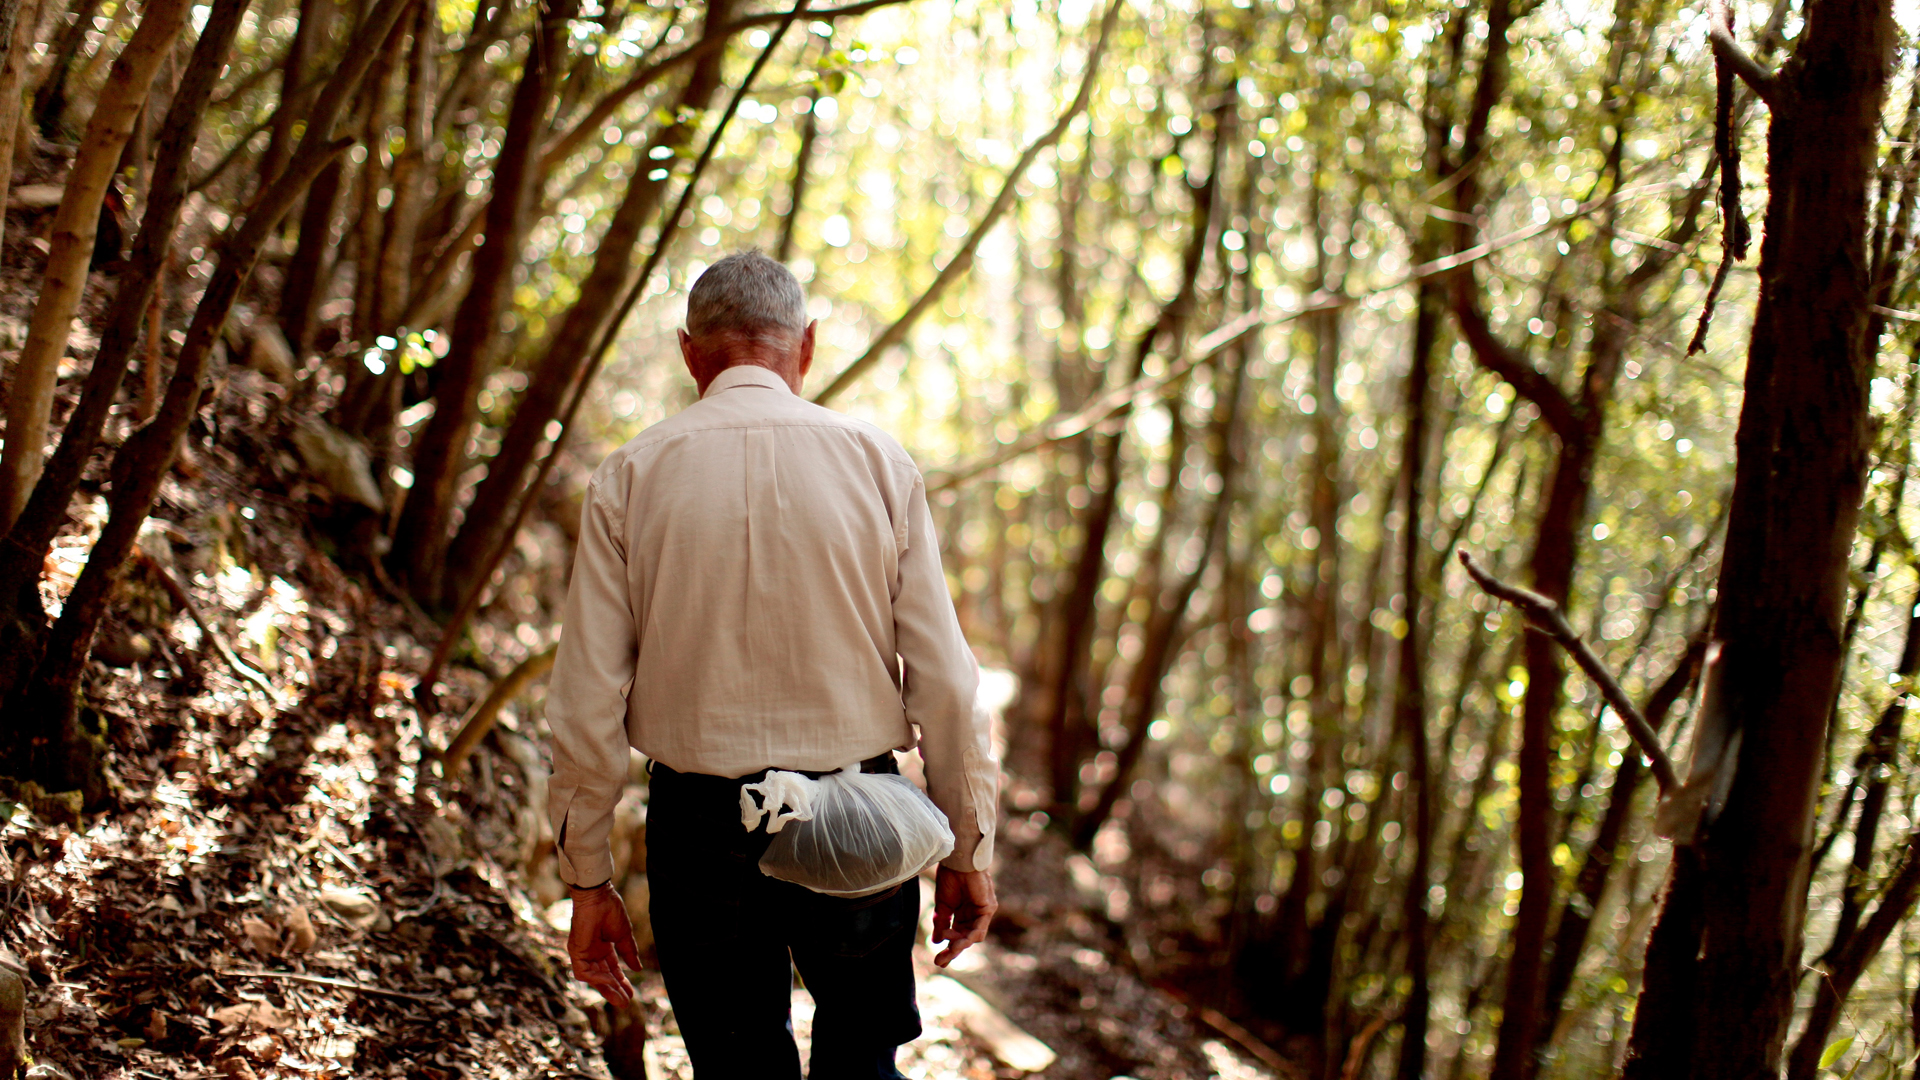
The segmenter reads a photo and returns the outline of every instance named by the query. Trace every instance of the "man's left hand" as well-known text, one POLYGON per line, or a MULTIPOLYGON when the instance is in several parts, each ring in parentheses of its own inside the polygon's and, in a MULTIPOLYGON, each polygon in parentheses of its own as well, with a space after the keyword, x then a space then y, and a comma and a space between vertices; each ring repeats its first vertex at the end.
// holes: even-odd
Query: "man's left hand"
POLYGON ((637 946, 623 899, 608 882, 593 889, 569 888, 573 903, 573 915, 568 940, 568 949, 575 977, 595 988, 610 1005, 623 1009, 633 1001, 633 987, 621 968, 621 962, 636 972, 641 967, 637 946))
POLYGON ((984 940, 998 907, 991 875, 986 871, 961 872, 940 866, 936 876, 932 941, 948 945, 934 959, 936 966, 944 968, 969 947, 984 940))

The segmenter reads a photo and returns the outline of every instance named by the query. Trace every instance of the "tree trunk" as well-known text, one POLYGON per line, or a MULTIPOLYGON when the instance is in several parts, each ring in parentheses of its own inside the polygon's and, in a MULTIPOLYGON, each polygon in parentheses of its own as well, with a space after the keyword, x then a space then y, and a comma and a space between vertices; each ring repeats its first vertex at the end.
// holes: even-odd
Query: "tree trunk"
POLYGON ((775 251, 775 260, 785 263, 793 256, 796 227, 803 208, 810 164, 818 133, 818 122, 813 110, 819 102, 819 93, 811 93, 807 99, 808 108, 801 121, 800 142, 795 155, 788 207, 782 218, 780 232, 775 251))
MULTIPOLYGON (((18 660, 27 656, 23 643, 40 629, 41 610, 36 585, 52 540, 67 520, 67 507, 101 435, 102 428, 142 334, 142 326, 164 268, 187 192, 193 147, 211 94, 250 0, 216 0, 161 129, 147 208, 106 318, 101 340, 79 401, 22 514, 0 547, 0 652, 18 660), (17 632, 23 616, 31 622, 26 636, 17 632)), ((0 686, 8 685, 8 662, 0 661, 0 686)))
MULTIPOLYGON (((0 208, 5 206, 10 192, 13 169, 15 139, 19 131, 24 81, 39 11, 39 0, 4 0, 0 5, 0 208)), ((0 213, 0 235, 3 235, 4 215, 0 213)))
POLYGON ((114 456, 109 518, 54 625, 40 639, 45 647, 30 678, 0 684, 0 728, 10 736, 2 742, 10 775, 39 781, 48 790, 81 790, 88 804, 96 804, 107 794, 98 766, 100 741, 80 706, 77 684, 109 596, 200 402, 207 363, 235 302, 270 235, 312 178, 350 143, 331 139, 333 128, 356 90, 377 48, 401 13, 417 0, 381 0, 368 15, 351 47, 308 117, 308 127, 287 169, 255 202, 245 220, 227 239, 189 329, 164 400, 154 420, 132 434, 114 456))
MULTIPOLYGON (((636 159, 628 189, 599 244, 592 269, 580 285, 578 296, 561 320, 517 404, 510 425, 448 551, 443 604, 457 606, 470 590, 485 585, 475 576, 488 571, 487 563, 511 522, 513 504, 546 431, 592 357, 593 351, 635 272, 633 256, 645 224, 657 211, 673 170, 666 166, 656 179, 653 146, 677 153, 690 142, 721 83, 725 50, 715 48, 696 64, 671 114, 682 119, 665 127, 636 159)), ((721 33, 733 13, 733 0, 711 0, 704 20, 707 34, 721 33)))
POLYGON ((1878 906, 1868 921, 1821 962, 1823 977, 1816 978, 1814 1002, 1789 1062, 1788 1080, 1814 1080, 1819 1071, 1819 1062, 1848 997, 1884 944, 1908 917, 1920 892, 1920 833, 1910 837, 1881 896, 1878 906))
POLYGON ((53 41, 51 65, 36 92, 32 113, 34 121, 45 138, 52 139, 57 137, 67 104, 66 87, 68 76, 89 31, 93 30, 93 20, 102 0, 79 0, 72 10, 73 20, 62 28, 58 37, 53 41))
POLYGON ((1407 425, 1400 465, 1405 491, 1401 531, 1402 591, 1406 631, 1400 638, 1394 706, 1396 733, 1406 744, 1408 756, 1407 796, 1411 804, 1411 827, 1405 837, 1413 855, 1402 903, 1403 931, 1406 942, 1406 970, 1410 983, 1403 1009, 1403 1031, 1397 1075, 1403 1080, 1419 1080, 1425 1075, 1426 1041, 1431 1003, 1429 983, 1430 923, 1428 896, 1431 885, 1432 846, 1435 829, 1423 643, 1422 553, 1426 547, 1422 516, 1426 467, 1428 406, 1431 365, 1445 311, 1444 289, 1436 283, 1418 288, 1406 396, 1407 425))
POLYGON ((1812 829, 1827 723, 1840 665, 1839 644, 1848 568, 1868 454, 1868 394, 1877 343, 1868 339, 1867 201, 1896 34, 1889 0, 1833 0, 1811 7, 1794 57, 1770 84, 1769 202, 1737 445, 1738 457, 1719 592, 1725 720, 1738 742, 1727 799, 1696 844, 1676 854, 1635 1021, 1626 1076, 1760 1078, 1778 1074, 1803 944, 1812 829))
POLYGON ((568 25, 581 0, 554 0, 538 17, 511 105, 501 151, 493 166, 492 196, 488 206, 484 239, 474 255, 470 287, 452 323, 448 355, 436 367, 435 412, 414 447, 413 480, 394 534, 392 563, 416 599, 435 607, 445 605, 440 588, 457 481, 467 462, 467 444, 478 416, 477 398, 500 353, 502 316, 510 309, 511 276, 521 254, 529 209, 544 172, 538 168, 540 144, 547 129, 547 113, 568 44, 568 25))
MULTIPOLYGON (((1062 615, 1055 684, 1048 698, 1051 708, 1048 720, 1051 793, 1056 823, 1072 835, 1078 800, 1078 773, 1087 717, 1087 668, 1096 619, 1099 588, 1105 580, 1108 564, 1106 548, 1118 508, 1125 426, 1102 439, 1097 450, 1098 474, 1084 478, 1089 487, 1099 484, 1082 524, 1083 537, 1074 565, 1074 584, 1062 615)), ((1177 357, 1208 250, 1207 236, 1212 235, 1220 181, 1216 171, 1193 190, 1192 233, 1182 261, 1181 285, 1150 328, 1136 341, 1126 381, 1137 381, 1142 376, 1147 358, 1158 348, 1177 357)), ((1117 415, 1130 414, 1130 406, 1117 415)))
POLYGON ((262 185, 270 184, 279 175, 293 149, 295 126, 300 114, 297 104, 311 93, 315 62, 326 44, 331 24, 330 0, 300 0, 293 38, 280 68, 280 105, 273 118, 270 137, 259 168, 259 180, 262 185))
MULTIPOLYGON (((1539 1030, 1551 1034, 1556 1028, 1610 874, 1618 858, 1641 778, 1645 775, 1642 756, 1631 748, 1623 757, 1607 796, 1608 803, 1568 899, 1562 904, 1544 983, 1539 1030)), ((1705 647, 1704 635, 1692 641, 1680 662, 1655 691, 1643 711, 1650 725, 1658 730, 1671 709, 1695 678, 1705 647)))
POLYGON ((29 326, 28 339, 17 359, 8 403, 5 447, 0 456, 0 531, 12 527, 40 472, 60 360, 64 356, 73 318, 85 288, 102 202, 155 74, 187 19, 190 0, 150 0, 137 30, 114 63, 74 161, 54 223, 43 281, 29 326))
POLYGON ((345 173, 344 163, 337 159, 326 166, 304 195, 298 226, 298 242, 281 292, 279 314, 282 329, 295 356, 301 357, 311 352, 318 327, 316 322, 318 309, 333 275, 333 224, 345 173))

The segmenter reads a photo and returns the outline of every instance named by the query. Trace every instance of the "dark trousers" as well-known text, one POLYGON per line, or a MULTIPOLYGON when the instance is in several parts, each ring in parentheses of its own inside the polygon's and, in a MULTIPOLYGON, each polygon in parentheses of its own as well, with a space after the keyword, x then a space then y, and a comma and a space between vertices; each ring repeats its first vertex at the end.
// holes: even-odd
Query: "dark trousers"
MULTIPOLYGON (((697 1080, 798 1080, 801 1072, 790 1020, 791 970, 796 967, 815 1002, 810 1080, 896 1080, 895 1049, 921 1034, 910 955, 920 908, 916 881, 872 898, 832 898, 764 875, 756 864, 771 840, 763 824, 751 833, 740 826, 739 788, 765 774, 730 779, 675 771, 656 763, 651 768, 647 831, 650 909, 658 960, 697 1080)), ((880 769, 897 772, 889 754, 880 769)))

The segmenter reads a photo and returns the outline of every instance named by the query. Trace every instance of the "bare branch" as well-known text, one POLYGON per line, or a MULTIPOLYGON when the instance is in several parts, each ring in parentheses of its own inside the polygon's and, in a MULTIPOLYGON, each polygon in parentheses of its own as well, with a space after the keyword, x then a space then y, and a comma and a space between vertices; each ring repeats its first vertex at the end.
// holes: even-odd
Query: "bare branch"
POLYGON ((1727 65, 1772 109, 1778 109, 1782 89, 1777 77, 1741 48, 1731 33, 1732 18, 1724 0, 1710 0, 1709 37, 1716 58, 1727 65))
POLYGON ((1520 395, 1537 406, 1546 422, 1565 443, 1584 439, 1585 433, 1573 402, 1554 380, 1538 369, 1522 354, 1509 346, 1495 334, 1474 293, 1478 281, 1472 273, 1466 273, 1455 279, 1453 290, 1453 307, 1461 332, 1481 365, 1513 386, 1520 395))
POLYGON ((591 108, 586 116, 552 141, 542 152, 541 170, 549 171, 574 153, 590 138, 598 134, 626 103, 644 89, 676 70, 728 45, 734 35, 749 29, 796 17, 804 11, 812 21, 828 22, 860 15, 909 0, 865 0, 837 8, 810 10, 806 4, 793 9, 765 12, 733 21, 681 50, 638 70, 629 80, 606 95, 591 108))
POLYGON ((1560 644, 1600 689, 1608 704, 1622 719, 1647 760, 1663 793, 1678 790, 1679 784, 1673 766, 1652 727, 1604 664, 1567 621, 1558 604, 1540 594, 1498 580, 1479 567, 1467 552, 1461 550, 1457 556, 1467 572, 1484 591, 1519 608, 1533 626, 1560 644))
POLYGON ((906 312, 874 340, 865 352, 839 373, 813 400, 817 404, 825 404, 848 386, 879 359, 886 350, 901 342, 918 318, 937 301, 946 288, 971 265, 976 248, 1013 202, 1017 186, 1038 154, 1057 143, 1077 116, 1088 107, 1102 60, 1121 7, 1121 0, 1112 0, 1102 20, 1097 37, 1086 60, 1086 71, 1076 96, 1049 131, 1031 144, 1008 172, 997 197, 980 220, 976 222, 960 248, 939 271, 934 281, 906 312))

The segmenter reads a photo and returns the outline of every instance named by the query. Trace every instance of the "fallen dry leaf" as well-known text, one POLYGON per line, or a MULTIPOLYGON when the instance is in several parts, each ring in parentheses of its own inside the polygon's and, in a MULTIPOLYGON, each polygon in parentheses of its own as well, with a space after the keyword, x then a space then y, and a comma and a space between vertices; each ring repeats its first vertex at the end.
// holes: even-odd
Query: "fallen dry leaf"
POLYGON ((266 956, 277 956, 280 951, 280 935, 264 920, 248 915, 241 920, 241 929, 255 950, 266 956))
POLYGON ((316 942, 317 934, 305 906, 295 905, 284 915, 283 924, 285 929, 286 949, 289 953, 303 953, 309 951, 316 942))
POLYGON ((289 1014, 264 1002, 246 1002, 221 1008, 211 1013, 210 1018, 225 1025, 254 1027, 264 1029, 276 1029, 290 1026, 293 1021, 289 1014))
POLYGON ((337 887, 324 888, 318 895, 319 902, 355 929, 367 929, 378 920, 380 913, 378 905, 372 897, 360 890, 337 887))

